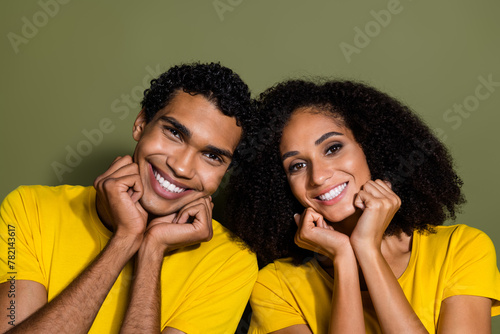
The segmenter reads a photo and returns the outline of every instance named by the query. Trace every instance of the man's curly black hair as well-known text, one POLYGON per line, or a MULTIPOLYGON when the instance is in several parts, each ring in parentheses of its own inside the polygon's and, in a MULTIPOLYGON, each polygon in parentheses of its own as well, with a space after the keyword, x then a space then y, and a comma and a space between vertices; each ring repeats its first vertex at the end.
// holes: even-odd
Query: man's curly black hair
POLYGON ((260 265, 264 265, 278 258, 292 256, 297 264, 313 254, 294 245, 294 236, 297 228, 293 218, 294 213, 301 213, 304 209, 294 197, 289 187, 280 156, 279 147, 282 131, 293 112, 301 107, 312 107, 332 117, 351 130, 356 140, 362 147, 373 179, 389 180, 394 191, 402 199, 402 204, 386 231, 386 236, 403 232, 409 235, 414 231, 433 231, 432 227, 443 224, 446 219, 454 219, 459 206, 465 202, 461 190, 462 182, 454 170, 452 160, 445 146, 436 138, 428 127, 410 109, 386 94, 364 84, 350 81, 318 81, 290 80, 270 88, 261 94, 257 101, 261 125, 253 129, 245 161, 231 179, 229 185, 227 215, 234 231, 259 257, 260 265))
MULTIPOLYGON (((149 89, 145 90, 142 102, 142 107, 145 113, 147 122, 151 121, 157 112, 167 106, 170 101, 179 91, 183 91, 192 95, 201 95, 211 102, 225 115, 235 118, 238 126, 242 127, 244 137, 246 130, 255 119, 250 91, 248 87, 237 74, 230 69, 217 63, 196 63, 184 64, 172 67, 166 72, 160 75, 158 78, 151 80, 151 85, 149 89)), ((238 159, 238 148, 233 156, 233 162, 238 159)))

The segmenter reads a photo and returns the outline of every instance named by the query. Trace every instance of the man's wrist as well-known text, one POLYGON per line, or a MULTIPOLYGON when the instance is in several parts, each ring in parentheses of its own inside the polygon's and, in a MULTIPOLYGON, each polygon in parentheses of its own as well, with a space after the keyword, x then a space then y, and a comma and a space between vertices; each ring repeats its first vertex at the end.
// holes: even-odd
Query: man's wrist
POLYGON ((131 257, 137 252, 141 245, 144 238, 143 235, 138 235, 122 234, 117 231, 112 237, 109 242, 109 245, 116 247, 122 252, 130 257, 131 257))
POLYGON ((146 235, 143 240, 138 252, 139 258, 146 258, 150 260, 159 260, 163 258, 168 249, 167 245, 163 243, 158 243, 153 237, 149 237, 146 235))

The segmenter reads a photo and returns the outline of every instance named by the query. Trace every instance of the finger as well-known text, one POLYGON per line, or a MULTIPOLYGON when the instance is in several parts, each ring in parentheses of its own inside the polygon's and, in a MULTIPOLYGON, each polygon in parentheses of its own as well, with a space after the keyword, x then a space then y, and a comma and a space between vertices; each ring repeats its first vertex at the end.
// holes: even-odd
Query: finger
POLYGON ((214 203, 212 202, 212 198, 213 197, 209 196, 205 198, 206 207, 207 209, 207 213, 211 219, 213 209, 214 207, 214 203))
POLYGON ((207 203, 207 199, 205 196, 204 198, 200 198, 191 202, 187 204, 179 210, 177 217, 174 219, 173 223, 179 223, 179 219, 181 218, 183 212, 186 212, 189 208, 194 207, 199 205, 203 205, 207 210, 206 209, 207 215, 211 215, 211 210, 207 209, 211 206, 208 201, 207 203))
POLYGON ((386 180, 382 180, 385 185, 386 185, 391 189, 392 189, 392 185, 390 181, 386 180))
POLYGON ((301 217, 302 216, 297 213, 295 213, 294 216, 294 220, 297 226, 299 226, 301 218, 301 217))
POLYGON ((390 182, 381 180, 376 180, 375 182, 379 185, 381 189, 380 191, 395 204, 400 205, 401 201, 398 195, 392 190, 392 186, 390 182))
POLYGON ((362 193, 364 191, 360 191, 356 196, 354 202, 354 206, 362 210, 364 210, 366 207, 364 201, 364 197, 362 193))
POLYGON ((200 203, 201 204, 199 204, 181 209, 181 210, 175 220, 175 223, 180 224, 184 224, 193 219, 194 217, 193 223, 195 220, 202 221, 207 221, 207 215, 206 206, 200 203))
POLYGON ((310 226, 311 227, 316 227, 318 223, 322 224, 321 223, 323 220, 323 216, 317 212, 312 208, 307 208, 304 212, 302 222, 310 226))
POLYGON ((390 182, 388 181, 377 179, 376 181, 375 179, 375 184, 379 187, 378 189, 383 192, 389 193, 393 193, 392 186, 390 182))
POLYGON ((150 229, 154 226, 161 224, 168 223, 172 223, 173 219, 177 216, 177 213, 173 213, 166 216, 161 217, 153 219, 148 225, 147 229, 149 230, 150 229))
POLYGON ((372 198, 379 199, 390 198, 395 196, 394 192, 381 180, 374 181, 370 180, 363 186, 361 191, 365 191, 366 195, 363 200, 366 207, 366 201, 372 198))
POLYGON ((206 210, 207 206, 203 203, 197 203, 199 204, 182 209, 179 214, 176 218, 178 224, 184 224, 193 218, 192 223, 190 226, 192 228, 194 235, 197 235, 196 240, 202 240, 206 241, 210 240, 213 234, 212 226, 211 221, 211 216, 208 216, 206 210))
POLYGON ((108 178, 102 182, 102 187, 107 194, 106 196, 112 197, 121 193, 126 193, 132 198, 133 202, 137 202, 141 198, 143 194, 143 188, 142 183, 138 174, 133 174, 131 175, 127 175, 117 178, 108 178))
POLYGON ((102 174, 97 177, 94 182, 94 187, 96 187, 97 183, 104 179, 108 177, 120 168, 124 166, 132 163, 132 158, 128 155, 127 155, 123 157, 120 156, 116 157, 106 171, 102 174))

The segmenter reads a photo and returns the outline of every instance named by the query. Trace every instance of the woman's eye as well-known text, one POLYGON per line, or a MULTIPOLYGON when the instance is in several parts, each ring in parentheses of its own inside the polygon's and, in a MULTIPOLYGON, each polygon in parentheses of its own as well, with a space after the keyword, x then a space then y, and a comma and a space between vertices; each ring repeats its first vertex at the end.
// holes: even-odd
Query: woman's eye
POLYGON ((342 145, 338 143, 337 143, 328 147, 325 154, 328 155, 333 154, 340 150, 342 147, 342 145))
POLYGON ((302 162, 298 163, 292 164, 289 166, 289 171, 291 172, 295 172, 300 170, 306 166, 306 164, 302 162))

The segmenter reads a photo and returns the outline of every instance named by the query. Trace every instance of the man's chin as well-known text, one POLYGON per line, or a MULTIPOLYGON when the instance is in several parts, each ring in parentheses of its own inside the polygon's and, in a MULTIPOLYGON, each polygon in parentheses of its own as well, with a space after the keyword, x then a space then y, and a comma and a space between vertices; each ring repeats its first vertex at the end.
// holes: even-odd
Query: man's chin
POLYGON ((171 203, 156 203, 156 201, 149 201, 141 198, 139 202, 144 209, 149 215, 150 219, 154 219, 154 218, 167 216, 178 212, 185 204, 180 201, 174 201, 171 203))

